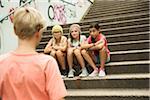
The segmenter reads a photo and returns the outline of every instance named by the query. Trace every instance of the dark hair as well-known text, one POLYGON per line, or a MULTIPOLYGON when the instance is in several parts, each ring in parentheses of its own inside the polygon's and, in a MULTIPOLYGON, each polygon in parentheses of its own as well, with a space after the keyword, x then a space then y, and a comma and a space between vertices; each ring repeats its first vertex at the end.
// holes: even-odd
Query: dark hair
MULTIPOLYGON (((100 30, 100 27, 98 23, 92 23, 89 28, 94 28, 98 30, 100 30)), ((93 43, 97 42, 96 41, 95 38, 91 37, 92 44, 93 43)))
POLYGON ((89 28, 96 28, 98 31, 100 28, 100 27, 98 23, 92 23, 89 28))

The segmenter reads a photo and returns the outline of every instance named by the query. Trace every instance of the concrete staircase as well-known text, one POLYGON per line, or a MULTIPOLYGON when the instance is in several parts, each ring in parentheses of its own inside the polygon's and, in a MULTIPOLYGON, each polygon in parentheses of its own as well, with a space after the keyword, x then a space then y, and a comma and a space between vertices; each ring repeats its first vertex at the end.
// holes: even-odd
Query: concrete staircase
MULTIPOLYGON (((101 78, 97 77, 93 78, 88 77, 80 79, 81 78, 77 77, 70 79, 68 78, 64 79, 69 95, 65 100, 149 100, 150 96, 149 83, 150 75, 149 71, 150 69, 149 65, 150 65, 149 55, 150 51, 149 42, 150 44, 149 35, 150 35, 149 28, 149 0, 95 0, 93 4, 88 12, 84 17, 82 21, 77 24, 81 24, 82 31, 84 35, 88 36, 89 23, 98 22, 101 27, 102 34, 104 33, 108 41, 108 45, 111 52, 111 63, 106 64, 106 68, 107 76, 101 78)), ((37 48, 37 52, 42 52, 47 43, 52 36, 51 31, 52 26, 49 26, 44 34, 39 46, 37 48)), ((69 26, 72 24, 66 24, 68 25, 63 25, 64 35, 68 37, 69 33, 69 26)), ((93 71, 88 66, 89 72, 93 71)))

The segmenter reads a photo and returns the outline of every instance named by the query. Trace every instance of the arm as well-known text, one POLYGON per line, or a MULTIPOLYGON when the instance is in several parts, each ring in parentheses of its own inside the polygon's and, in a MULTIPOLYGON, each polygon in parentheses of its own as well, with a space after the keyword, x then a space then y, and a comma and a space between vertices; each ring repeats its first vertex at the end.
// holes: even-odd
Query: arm
POLYGON ((59 43, 62 45, 58 46, 57 45, 55 46, 52 47, 56 50, 66 51, 67 47, 67 38, 65 36, 61 42, 63 43, 59 43))
POLYGON ((52 49, 52 39, 51 39, 46 46, 44 50, 44 53, 49 53, 52 49))
POLYGON ((94 42, 94 46, 88 49, 90 50, 94 50, 101 49, 104 45, 105 41, 102 39, 100 40, 95 43, 94 42))
POLYGON ((92 43, 88 44, 87 40, 86 42, 82 43, 81 46, 82 49, 88 49, 94 46, 94 44, 92 43))

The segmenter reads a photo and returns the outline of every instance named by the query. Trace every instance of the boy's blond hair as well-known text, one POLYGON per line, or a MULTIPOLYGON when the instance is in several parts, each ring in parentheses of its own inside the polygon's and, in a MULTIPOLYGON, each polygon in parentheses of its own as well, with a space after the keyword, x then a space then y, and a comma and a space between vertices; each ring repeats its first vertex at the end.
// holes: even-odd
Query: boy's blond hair
POLYGON ((13 22, 14 26, 15 33, 20 39, 24 39, 31 38, 34 34, 35 33, 40 31, 40 29, 42 29, 45 25, 45 20, 43 16, 35 9, 31 7, 21 7, 23 8, 19 8, 15 11, 14 16, 13 22))

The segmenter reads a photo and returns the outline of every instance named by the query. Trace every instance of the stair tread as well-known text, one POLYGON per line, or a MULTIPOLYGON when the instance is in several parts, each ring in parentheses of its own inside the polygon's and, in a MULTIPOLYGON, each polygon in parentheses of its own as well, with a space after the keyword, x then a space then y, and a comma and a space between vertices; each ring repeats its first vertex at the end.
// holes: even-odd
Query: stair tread
POLYGON ((135 73, 137 74, 115 74, 117 75, 113 74, 111 75, 107 75, 103 77, 97 77, 99 76, 95 77, 89 77, 81 78, 77 76, 78 77, 70 78, 66 78, 63 80, 104 80, 117 79, 122 79, 120 80, 125 79, 137 79, 146 78, 150 79, 150 73, 139 73, 141 74, 137 73, 139 74, 135 73))
POLYGON ((150 90, 144 89, 67 89, 68 93, 68 96, 150 96, 150 90))
POLYGON ((115 62, 110 62, 107 64, 106 65, 106 66, 119 65, 133 65, 142 64, 140 65, 145 64, 150 64, 150 60, 147 60, 143 61, 129 61, 115 62))

